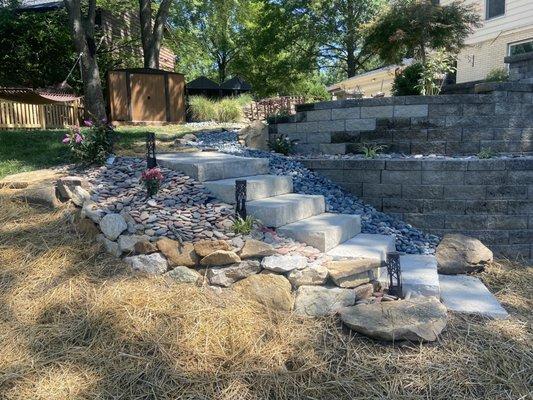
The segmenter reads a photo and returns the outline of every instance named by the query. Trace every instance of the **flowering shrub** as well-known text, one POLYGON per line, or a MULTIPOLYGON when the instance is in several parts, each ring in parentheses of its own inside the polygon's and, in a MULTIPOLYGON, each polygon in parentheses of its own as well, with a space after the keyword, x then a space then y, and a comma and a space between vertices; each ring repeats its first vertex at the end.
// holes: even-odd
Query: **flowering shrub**
POLYGON ((65 136, 61 142, 69 146, 72 156, 79 161, 90 164, 103 164, 110 154, 112 153, 114 132, 113 127, 104 121, 96 125, 93 121, 87 120, 83 123, 88 128, 83 134, 79 127, 71 127, 70 131, 65 136))
POLYGON ((277 153, 282 154, 286 156, 294 153, 295 145, 298 141, 296 140, 292 140, 287 136, 285 137, 278 137, 277 139, 269 141, 268 145, 270 149, 277 153))
POLYGON ((144 183, 146 187, 149 196, 153 196, 158 192, 160 185, 163 180, 163 176, 159 168, 151 168, 144 171, 141 175, 140 181, 144 183))

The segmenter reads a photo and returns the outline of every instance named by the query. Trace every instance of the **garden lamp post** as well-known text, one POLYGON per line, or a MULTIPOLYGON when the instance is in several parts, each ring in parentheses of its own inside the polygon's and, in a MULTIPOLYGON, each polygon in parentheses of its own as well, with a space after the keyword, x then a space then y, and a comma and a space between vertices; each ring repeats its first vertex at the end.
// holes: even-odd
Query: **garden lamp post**
POLYGON ((243 219, 246 219, 247 215, 246 208, 247 186, 247 180, 235 180, 235 189, 236 211, 236 217, 243 219))
POLYGON ((147 134, 146 141, 146 151, 147 169, 155 168, 157 166, 157 162, 155 152, 155 134, 151 132, 147 134))

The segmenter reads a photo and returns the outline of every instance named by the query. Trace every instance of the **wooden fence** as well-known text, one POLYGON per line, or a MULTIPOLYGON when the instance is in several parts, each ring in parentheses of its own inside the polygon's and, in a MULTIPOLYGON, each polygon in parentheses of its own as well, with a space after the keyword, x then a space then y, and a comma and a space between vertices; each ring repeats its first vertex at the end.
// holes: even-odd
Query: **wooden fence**
POLYGON ((39 105, 22 103, 0 100, 0 130, 17 129, 52 129, 63 128, 75 125, 79 125, 79 121, 83 118, 84 108, 79 100, 68 103, 62 103, 39 105))
POLYGON ((289 114, 295 114, 295 105, 301 104, 305 102, 305 98, 297 96, 287 96, 283 97, 269 98, 253 102, 245 110, 246 117, 251 120, 262 120, 267 118, 268 116, 282 112, 285 112, 289 114))

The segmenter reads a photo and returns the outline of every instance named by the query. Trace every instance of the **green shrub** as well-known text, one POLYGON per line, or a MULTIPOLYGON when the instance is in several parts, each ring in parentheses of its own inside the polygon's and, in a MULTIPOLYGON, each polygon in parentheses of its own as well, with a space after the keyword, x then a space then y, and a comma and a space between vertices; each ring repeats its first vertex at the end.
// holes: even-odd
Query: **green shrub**
POLYGON ((509 77, 509 75, 506 69, 502 67, 498 67, 490 70, 488 74, 486 75, 485 82, 504 82, 508 81, 509 77))
POLYGON ((254 225, 258 224, 258 221, 254 218, 250 216, 248 216, 244 219, 243 219, 239 217, 234 221, 232 229, 235 234, 240 234, 247 235, 251 233, 254 226, 254 225))
POLYGON ((286 156, 294 153, 294 147, 298 140, 291 140, 287 137, 278 137, 277 139, 269 141, 268 145, 270 149, 277 153, 282 154, 286 156))
POLYGON ((392 87, 392 92, 393 96, 421 95, 421 91, 418 86, 423 72, 423 66, 419 63, 415 63, 405 68, 400 74, 395 77, 392 87))
POLYGON ((191 112, 193 120, 198 121, 215 121, 217 118, 217 113, 216 106, 215 102, 203 96, 191 96, 189 99, 189 108, 191 112))

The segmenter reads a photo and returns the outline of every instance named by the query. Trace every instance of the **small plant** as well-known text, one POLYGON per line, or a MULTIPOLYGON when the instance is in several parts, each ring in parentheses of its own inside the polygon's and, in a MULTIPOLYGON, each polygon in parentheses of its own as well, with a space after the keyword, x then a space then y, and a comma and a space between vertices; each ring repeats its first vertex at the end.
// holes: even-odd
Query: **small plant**
POLYGON ((163 180, 163 176, 160 169, 156 167, 157 168, 151 168, 144 171, 141 176, 140 181, 145 185, 147 192, 148 197, 152 197, 152 196, 156 195, 159 190, 161 183, 163 180))
POLYGON ((266 120, 268 124, 285 123, 290 122, 290 113, 286 110, 281 110, 279 111, 274 113, 267 116, 266 120))
POLYGON ((480 152, 477 155, 479 159, 489 159, 495 156, 495 155, 494 151, 490 148, 482 148, 480 152))
POLYGON ((419 81, 417 87, 422 95, 438 95, 442 88, 446 74, 455 71, 454 60, 451 55, 442 51, 438 51, 433 54, 426 62, 423 66, 419 81))
POLYGON ((504 82, 508 81, 509 77, 508 71, 505 68, 499 67, 490 70, 485 79, 485 82, 504 82))
POLYGON ((292 140, 286 136, 284 137, 278 137, 277 139, 269 141, 268 145, 270 149, 277 153, 282 154, 286 156, 294 153, 294 147, 298 140, 292 140))
POLYGON ((381 151, 385 150, 388 146, 377 144, 367 144, 363 143, 358 146, 358 147, 361 153, 363 154, 364 158, 371 159, 372 159, 378 156, 381 151))
POLYGON ((62 140, 63 143, 69 146, 72 156, 76 159, 84 163, 102 165, 113 151, 114 133, 113 127, 105 121, 97 124, 89 120, 83 122, 88 129, 83 134, 79 127, 72 127, 62 140))
POLYGON ((248 216, 244 219, 243 219, 239 217, 234 221, 232 229, 235 234, 241 234, 246 235, 251 233, 255 224, 258 222, 256 219, 250 216, 248 216))

